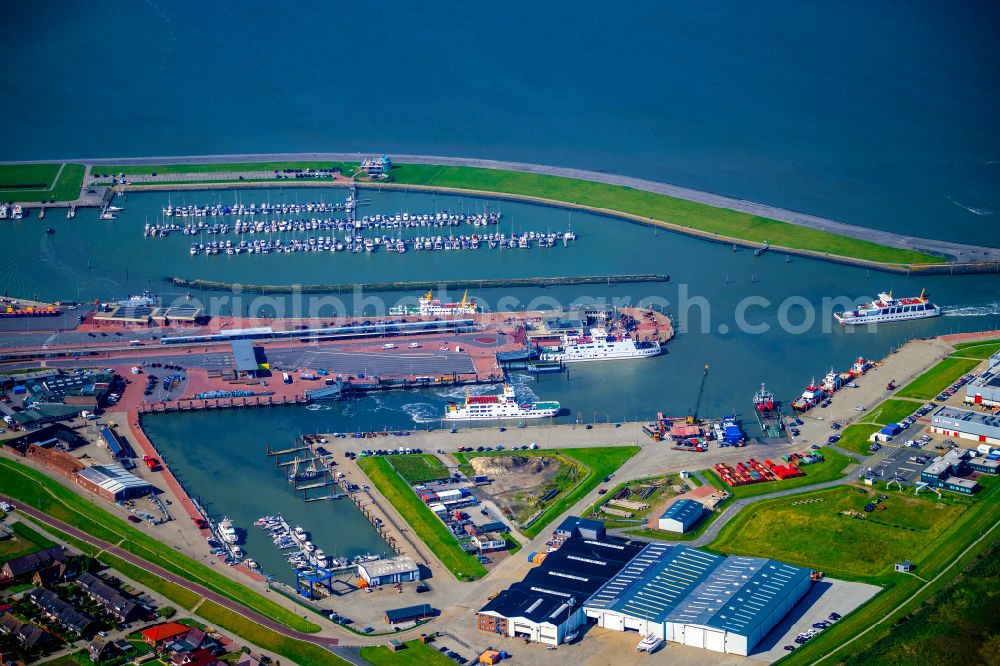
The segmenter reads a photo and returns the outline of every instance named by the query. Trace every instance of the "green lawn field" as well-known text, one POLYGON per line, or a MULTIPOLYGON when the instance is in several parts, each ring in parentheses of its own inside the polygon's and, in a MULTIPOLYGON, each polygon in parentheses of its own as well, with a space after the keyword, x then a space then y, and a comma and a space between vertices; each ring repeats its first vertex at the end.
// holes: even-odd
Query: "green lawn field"
MULTIPOLYGON (((384 646, 370 646, 361 648, 359 656, 373 666, 454 666, 454 662, 445 656, 429 645, 422 644, 417 640, 406 641, 404 650, 393 652, 384 646)), ((467 658, 477 656, 472 654, 464 654, 467 658)))
MULTIPOLYGON (((997 505, 1000 500, 1000 479, 979 479, 984 489, 972 498, 946 496, 943 503, 968 508, 944 527, 937 537, 923 540, 910 559, 916 564, 918 577, 890 572, 877 576, 863 576, 860 580, 882 586, 884 591, 853 613, 841 620, 782 661, 793 666, 820 664, 834 665, 842 662, 847 655, 863 650, 928 599, 932 599, 949 581, 977 558, 979 553, 1000 535, 1000 524, 996 520, 997 505), (845 648, 845 643, 857 637, 860 632, 873 626, 877 628, 845 648)), ((926 510, 936 510, 937 497, 924 495, 921 500, 929 503, 926 510)), ((892 498, 896 492, 884 492, 892 498)), ((909 664, 904 662, 874 662, 909 664)))
POLYGON ((910 666, 937 666, 943 664, 995 664, 1000 650, 1000 636, 996 632, 1000 615, 1000 595, 995 594, 1000 582, 1000 562, 995 546, 963 573, 962 577, 926 603, 906 622, 871 646, 851 656, 846 662, 850 666, 861 666, 869 664, 906 664, 910 666))
POLYGON ((954 344, 955 351, 953 356, 958 357, 979 359, 984 360, 1000 350, 1000 340, 987 340, 983 341, 974 341, 954 344))
POLYGON ((897 391, 896 395, 900 397, 909 397, 924 400, 932 400, 942 391, 963 375, 969 372, 979 364, 979 360, 973 359, 949 357, 944 359, 908 384, 897 391))
POLYGON ((458 580, 473 580, 486 574, 486 570, 475 557, 463 551, 458 542, 439 518, 420 499, 409 485, 396 471, 386 457, 379 456, 359 459, 358 464, 379 491, 407 520, 414 533, 418 535, 447 569, 453 573, 458 580))
POLYGON ((869 437, 874 433, 880 430, 881 426, 875 424, 857 423, 848 426, 841 431, 842 439, 836 443, 841 448, 866 455, 870 454, 868 448, 870 445, 869 437))
POLYGON ((853 485, 756 503, 741 512, 725 526, 710 547, 715 551, 772 558, 850 578, 884 574, 899 560, 912 559, 956 520, 969 506, 965 503, 917 498, 896 492, 887 492, 891 499, 884 501, 887 510, 865 513, 862 508, 872 500, 877 492, 867 488, 863 494, 853 485), (865 519, 843 515, 844 511, 858 511, 865 519))
POLYGON ((8 529, 14 534, 11 538, 0 542, 0 560, 5 561, 26 555, 55 545, 55 543, 32 529, 22 522, 16 522, 8 525, 8 529))
POLYGON ((62 165, 57 164, 25 165, 0 165, 0 201, 38 202, 51 200, 60 201, 74 200, 79 197, 85 171, 84 164, 68 164, 62 165), (63 168, 58 180, 52 183, 61 165, 63 168))
POLYGON ((408 455, 394 455, 387 458, 394 469, 410 484, 416 484, 428 481, 447 478, 451 475, 442 462, 432 454, 410 454, 408 455))
POLYGON ((887 399, 863 417, 864 422, 868 422, 876 424, 885 425, 891 423, 897 423, 914 412, 921 407, 924 403, 901 399, 887 399))
MULTIPOLYGON (((757 496, 777 491, 793 489, 831 481, 842 477, 846 468, 852 463, 852 459, 845 455, 825 447, 820 450, 826 461, 800 467, 806 476, 782 480, 764 482, 731 488, 722 483, 721 479, 711 470, 706 470, 705 474, 717 487, 721 487, 729 491, 735 499, 757 496)), ((784 464, 784 460, 773 460, 777 464, 784 464)))

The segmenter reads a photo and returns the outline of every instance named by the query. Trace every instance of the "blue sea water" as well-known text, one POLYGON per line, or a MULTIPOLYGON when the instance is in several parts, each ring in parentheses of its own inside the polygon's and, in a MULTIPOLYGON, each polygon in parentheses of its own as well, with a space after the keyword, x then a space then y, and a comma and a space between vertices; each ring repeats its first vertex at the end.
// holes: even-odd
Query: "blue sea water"
POLYGON ((995 246, 1000 243, 1000 135, 997 131, 999 54, 994 45, 1000 14, 996 2, 936 3, 797 2, 611 3, 296 3, 98 2, 11 3, 4 10, 5 39, 0 42, 0 84, 5 101, 0 133, 0 159, 17 159, 327 150, 473 156, 583 167, 657 179, 881 228, 995 246))

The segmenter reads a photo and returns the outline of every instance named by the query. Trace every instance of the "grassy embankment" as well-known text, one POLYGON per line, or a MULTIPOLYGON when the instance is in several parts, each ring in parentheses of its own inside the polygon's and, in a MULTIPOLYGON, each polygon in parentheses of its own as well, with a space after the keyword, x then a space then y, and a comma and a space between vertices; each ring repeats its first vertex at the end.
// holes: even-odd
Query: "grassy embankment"
MULTIPOLYGON (((841 478, 845 470, 852 461, 849 457, 834 450, 825 447, 820 450, 826 461, 800 467, 806 476, 782 480, 771 481, 730 488, 723 483, 713 470, 706 470, 704 474, 715 486, 726 489, 737 499, 757 496, 773 492, 794 489, 835 480, 841 478)), ((774 460, 778 464, 784 464, 784 460, 774 460)))
MULTIPOLYGON (((53 517, 104 541, 117 545, 121 548, 188 580, 196 582, 265 616, 299 631, 316 632, 320 627, 302 618, 295 613, 156 540, 50 478, 21 464, 0 459, 0 486, 6 494, 53 517)), ((141 582, 186 608, 191 608, 190 597, 183 600, 189 605, 170 597, 176 590, 157 577, 133 570, 124 573, 130 577, 134 574, 141 582)), ((106 554, 102 554, 99 559, 106 559, 106 554)))
MULTIPOLYGON (((720 236, 837 256, 891 264, 933 264, 945 262, 942 258, 910 250, 894 248, 749 214, 631 188, 563 177, 486 168, 413 164, 399 164, 392 170, 392 180, 395 184, 454 189, 530 197, 631 215, 650 222, 701 232, 711 237, 720 236)), ((102 173, 155 173, 159 174, 274 169, 304 164, 312 168, 324 168, 337 163, 321 162, 290 163, 266 162, 201 165, 162 165, 133 167, 111 166, 99 168, 102 173)), ((344 164, 345 169, 356 165, 344 164)))
POLYGON ((345 665, 349 663, 322 647, 303 641, 284 636, 258 624, 210 600, 206 600, 196 611, 199 616, 221 630, 240 636, 262 648, 288 658, 301 665, 324 664, 345 665))
POLYGON ((47 163, 43 164, 11 165, 0 165, 0 201, 38 202, 75 200, 79 197, 85 171, 84 164, 73 164, 47 163), (58 180, 53 182, 58 174, 58 180))
POLYGON ((418 536, 449 571, 459 580, 474 580, 486 574, 486 569, 477 559, 463 550, 456 539, 442 522, 420 499, 407 482, 394 468, 386 457, 369 457, 358 460, 359 466, 379 491, 408 522, 414 533, 418 536))
MULTIPOLYGON (((555 496, 531 525, 521 530, 522 534, 529 537, 537 536, 552 522, 568 510, 599 485, 605 477, 613 473, 641 449, 637 446, 613 446, 606 447, 570 448, 553 451, 511 451, 473 452, 459 453, 454 455, 468 475, 472 471, 468 464, 468 458, 483 456, 504 456, 502 455, 565 457, 584 468, 586 473, 573 479, 575 485, 563 485, 560 489, 560 494, 555 496)), ((565 483, 571 479, 568 475, 563 477, 565 483)))
POLYGON ((994 664, 1000 651, 1000 635, 997 631, 997 619, 1000 615, 1000 595, 995 594, 1000 582, 1000 560, 996 556, 996 549, 1000 542, 994 542, 993 546, 934 598, 930 599, 902 624, 870 646, 854 654, 845 661, 850 666, 860 666, 868 664, 907 664, 915 666, 935 666, 939 664, 994 664))
POLYGON ((1000 340, 994 339, 990 340, 983 340, 958 343, 954 344, 955 351, 952 355, 953 357, 972 358, 984 360, 993 354, 1000 351, 1000 340))
POLYGON ((977 556, 1000 531, 994 517, 1000 497, 1000 479, 979 479, 984 489, 972 498, 945 495, 944 501, 930 494, 916 497, 878 487, 864 498, 858 493, 856 503, 870 500, 876 491, 888 495, 887 510, 873 512, 866 521, 836 513, 836 502, 851 502, 841 494, 855 490, 839 488, 761 502, 745 511, 724 528, 710 548, 723 552, 757 552, 766 556, 796 562, 795 557, 809 558, 797 562, 839 577, 881 586, 884 590, 860 608, 782 660, 783 664, 839 663, 848 655, 866 648, 935 593, 977 556), (892 571, 892 564, 899 553, 916 564, 916 575, 900 574, 892 571), (829 497, 825 502, 795 505, 799 512, 792 512, 792 503, 817 497, 829 497), (896 542, 898 538, 912 546, 905 553, 896 542), (900 508, 905 502, 921 502, 909 508, 900 508), (773 537, 765 543, 761 538, 764 533, 773 537), (876 573, 853 574, 851 569, 876 573), (869 561, 857 562, 859 555, 869 561), (780 520, 791 521, 782 527, 780 520))
POLYGON ((924 400, 932 400, 942 391, 963 375, 969 372, 979 364, 979 360, 972 358, 959 358, 952 356, 944 359, 927 371, 896 392, 897 397, 906 397, 924 400))
POLYGON ((432 454, 407 454, 405 455, 394 455, 386 458, 392 466, 407 483, 417 484, 429 481, 448 478, 450 474, 442 462, 432 454))
POLYGON ((429 645, 422 644, 417 640, 412 640, 405 643, 406 648, 398 652, 393 652, 384 646, 370 646, 361 648, 359 656, 373 666, 454 666, 452 661, 429 645))

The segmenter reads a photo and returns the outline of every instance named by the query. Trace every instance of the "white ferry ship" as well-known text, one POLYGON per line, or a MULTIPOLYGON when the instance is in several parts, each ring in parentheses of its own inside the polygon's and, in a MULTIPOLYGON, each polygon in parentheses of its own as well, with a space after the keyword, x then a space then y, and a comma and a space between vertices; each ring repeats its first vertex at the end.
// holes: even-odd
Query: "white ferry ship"
POLYGON ((448 420, 490 420, 513 419, 531 419, 551 417, 557 415, 560 409, 560 403, 556 401, 545 401, 533 403, 518 403, 513 389, 509 384, 504 384, 502 395, 472 396, 466 394, 465 405, 459 405, 451 402, 446 408, 444 418, 448 420))
POLYGON ((633 338, 626 336, 612 336, 602 327, 594 327, 585 335, 562 335, 560 350, 542 353, 540 357, 542 361, 574 362, 644 358, 660 354, 662 350, 658 341, 638 342, 633 338))
POLYGON ((478 313, 478 307, 473 300, 468 298, 468 290, 466 290, 461 301, 457 303, 443 303, 438 299, 434 299, 430 291, 418 299, 418 306, 407 305, 390 307, 389 312, 390 316, 407 316, 411 315, 430 316, 441 316, 474 314, 478 313))
POLYGON ((891 293, 879 293, 878 298, 870 304, 847 311, 833 314, 837 321, 844 325, 857 325, 934 317, 941 315, 941 309, 929 301, 923 290, 918 297, 894 298, 891 293))

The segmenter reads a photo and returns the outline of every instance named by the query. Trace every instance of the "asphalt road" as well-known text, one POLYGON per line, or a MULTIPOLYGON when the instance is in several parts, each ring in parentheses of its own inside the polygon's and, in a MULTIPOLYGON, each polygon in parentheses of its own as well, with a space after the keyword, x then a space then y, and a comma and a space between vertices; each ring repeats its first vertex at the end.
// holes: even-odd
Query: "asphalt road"
MULTIPOLYGON (((558 176, 627 187, 761 216, 801 226, 825 231, 898 248, 925 251, 953 257, 959 262, 1000 262, 1000 249, 918 237, 854 225, 817 216, 722 195, 644 179, 580 169, 515 162, 466 158, 419 155, 389 155, 394 162, 489 168, 558 176)), ((273 154, 210 155, 194 156, 166 156, 134 158, 75 159, 71 161, 97 165, 199 164, 221 162, 286 161, 358 161, 365 156, 358 153, 279 153, 273 154)))

